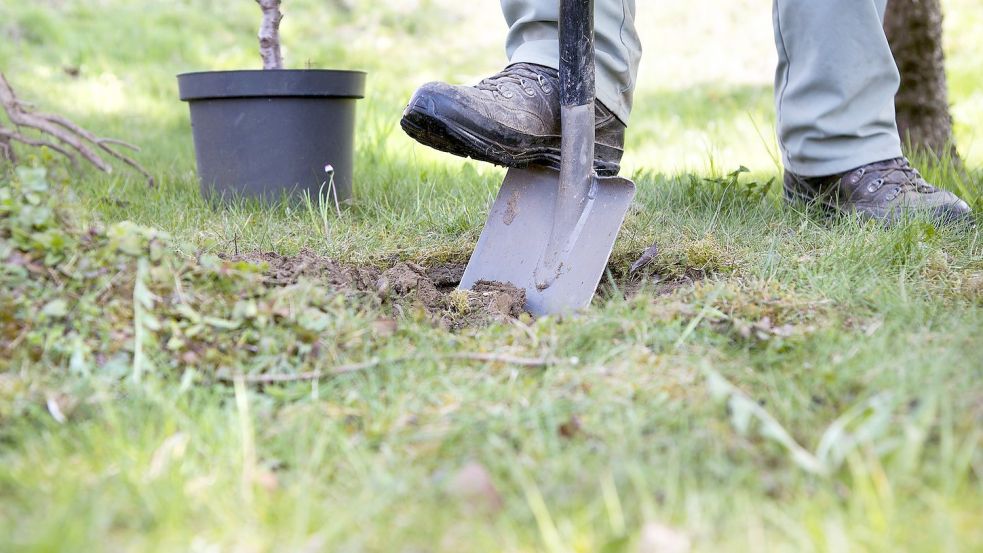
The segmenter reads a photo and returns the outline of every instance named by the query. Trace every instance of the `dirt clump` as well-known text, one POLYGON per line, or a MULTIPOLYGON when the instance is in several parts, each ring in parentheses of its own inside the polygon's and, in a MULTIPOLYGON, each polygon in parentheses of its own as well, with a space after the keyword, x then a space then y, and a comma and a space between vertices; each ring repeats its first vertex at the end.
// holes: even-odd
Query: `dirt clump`
POLYGON ((526 301, 525 291, 507 283, 479 281, 469 290, 455 289, 461 278, 456 276, 452 283, 449 270, 445 268, 438 271, 429 271, 416 263, 404 262, 396 265, 382 274, 378 288, 381 294, 395 294, 398 300, 411 299, 428 312, 435 321, 445 328, 452 329, 487 325, 493 322, 502 322, 520 317, 525 312, 524 308, 526 301))
POLYGON ((302 277, 321 282, 332 289, 351 291, 372 291, 376 289, 381 271, 372 267, 355 267, 342 265, 304 248, 295 256, 286 256, 271 252, 254 252, 228 257, 230 261, 242 261, 265 266, 264 275, 264 283, 268 286, 288 286, 297 283, 302 277))
POLYGON ((472 308, 486 313, 492 316, 512 318, 518 318, 525 312, 526 294, 525 290, 518 288, 511 284, 494 281, 478 281, 472 289, 469 300, 472 308))
POLYGON ((425 269, 419 265, 411 262, 403 262, 382 273, 377 289, 381 295, 385 296, 393 293, 397 296, 405 298, 412 295, 429 313, 440 309, 443 303, 443 296, 437 289, 433 281, 428 277, 425 269))
POLYGON ((428 277, 438 289, 455 288, 462 280, 467 265, 454 263, 445 263, 426 268, 426 273, 428 277))
POLYGON ((425 267, 412 262, 400 262, 385 271, 371 266, 358 266, 344 265, 306 249, 293 256, 286 256, 271 252, 256 252, 226 257, 231 261, 242 261, 263 265, 264 283, 268 286, 287 286, 295 284, 302 278, 317 282, 339 293, 349 295, 362 293, 385 305, 390 304, 397 315, 404 315, 412 309, 422 309, 434 323, 449 330, 485 326, 492 323, 517 319, 525 313, 526 292, 507 283, 480 281, 470 290, 457 290, 464 272, 465 265, 451 263, 425 267))

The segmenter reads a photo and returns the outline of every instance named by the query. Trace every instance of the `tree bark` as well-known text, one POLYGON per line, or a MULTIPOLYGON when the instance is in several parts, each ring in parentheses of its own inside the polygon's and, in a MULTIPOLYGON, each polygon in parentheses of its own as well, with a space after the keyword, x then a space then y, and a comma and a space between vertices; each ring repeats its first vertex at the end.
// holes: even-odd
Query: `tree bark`
POLYGON ((258 36, 260 47, 260 53, 265 69, 283 69, 283 64, 279 33, 279 27, 283 16, 280 10, 281 0, 256 0, 263 12, 263 17, 258 36))
POLYGON ((901 76, 901 85, 896 98, 896 110, 899 132, 909 151, 932 154, 940 158, 951 156, 957 161, 958 157, 954 144, 952 128, 953 121, 949 108, 943 44, 942 9, 940 0, 889 0, 885 21, 885 30, 901 76))

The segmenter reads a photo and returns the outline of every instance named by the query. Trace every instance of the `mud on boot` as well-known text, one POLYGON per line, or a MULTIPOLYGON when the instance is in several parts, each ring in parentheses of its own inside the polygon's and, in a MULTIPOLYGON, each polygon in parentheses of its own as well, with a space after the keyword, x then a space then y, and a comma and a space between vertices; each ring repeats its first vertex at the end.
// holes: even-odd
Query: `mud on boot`
MULTIPOLYGON (((517 63, 473 86, 458 86, 437 82, 425 84, 414 94, 403 114, 401 126, 408 135, 426 146, 457 155, 508 167, 546 166, 558 170, 560 162, 560 121, 559 78, 557 70, 533 64, 517 63)), ((596 125, 595 168, 601 176, 613 176, 619 172, 624 143, 625 125, 606 107, 596 102, 596 125)))

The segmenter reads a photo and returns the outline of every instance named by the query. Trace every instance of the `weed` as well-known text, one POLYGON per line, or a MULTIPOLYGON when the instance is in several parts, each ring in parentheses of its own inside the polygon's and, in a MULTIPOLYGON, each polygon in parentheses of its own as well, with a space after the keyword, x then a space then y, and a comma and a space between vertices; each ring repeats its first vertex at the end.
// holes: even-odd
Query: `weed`
POLYGON ((467 291, 463 290, 456 290, 450 294, 449 299, 452 310, 461 315, 466 315, 470 312, 471 308, 469 301, 469 295, 467 291))

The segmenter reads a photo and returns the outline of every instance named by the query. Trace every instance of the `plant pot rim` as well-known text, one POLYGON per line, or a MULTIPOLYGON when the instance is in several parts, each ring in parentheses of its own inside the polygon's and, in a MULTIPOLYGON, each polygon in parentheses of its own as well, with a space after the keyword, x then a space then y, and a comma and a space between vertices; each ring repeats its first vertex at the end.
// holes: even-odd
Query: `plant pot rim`
POLYGON ((181 100, 188 101, 227 98, 311 97, 328 98, 364 98, 365 88, 366 72, 354 70, 312 69, 283 69, 279 70, 227 70, 190 72, 177 75, 181 100))

